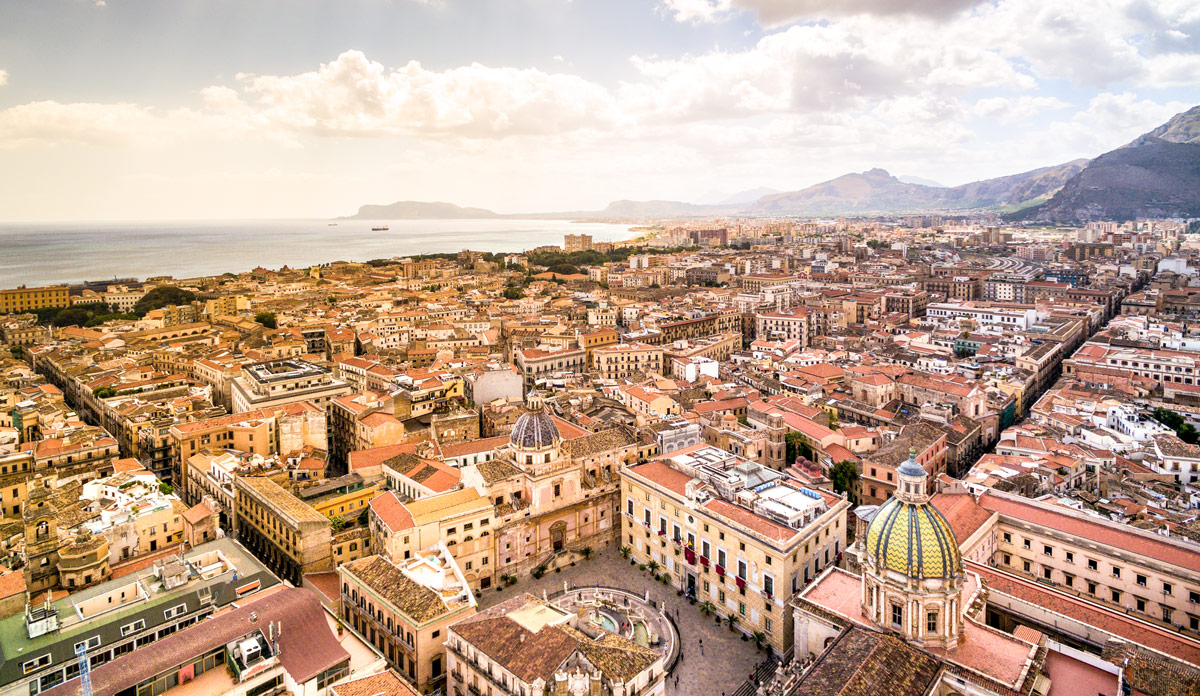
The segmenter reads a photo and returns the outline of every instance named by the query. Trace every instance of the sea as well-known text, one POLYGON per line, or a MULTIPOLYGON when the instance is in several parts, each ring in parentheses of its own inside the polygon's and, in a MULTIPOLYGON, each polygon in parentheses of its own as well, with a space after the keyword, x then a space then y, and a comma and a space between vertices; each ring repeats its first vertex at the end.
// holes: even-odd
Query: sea
POLYGON ((594 241, 621 241, 636 237, 637 231, 627 225, 546 220, 488 219, 480 220, 336 220, 286 220, 96 223, 0 223, 0 288, 163 276, 179 278, 242 272, 255 268, 306 267, 334 261, 363 261, 427 253, 456 252, 466 249, 489 252, 519 252, 545 245, 562 245, 565 234, 591 234, 594 241), (371 230, 386 225, 388 230, 371 230))

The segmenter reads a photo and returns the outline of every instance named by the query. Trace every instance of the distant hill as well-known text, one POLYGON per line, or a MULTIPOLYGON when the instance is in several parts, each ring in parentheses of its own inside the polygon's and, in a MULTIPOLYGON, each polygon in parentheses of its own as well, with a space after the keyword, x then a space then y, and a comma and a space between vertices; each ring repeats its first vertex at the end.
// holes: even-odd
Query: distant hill
POLYGON ((936 181, 912 175, 900 175, 896 178, 904 183, 915 184, 937 188, 948 188, 947 186, 936 181))
POLYGON ((725 196, 715 197, 715 205, 739 205, 752 204, 762 197, 780 192, 779 190, 768 187, 758 187, 725 196))
POLYGON ((1065 164, 1002 177, 974 182, 950 188, 907 183, 881 169, 845 175, 802 190, 763 197, 754 206, 754 212, 765 214, 829 215, 860 214, 885 214, 1015 207, 1051 195, 1086 164, 1087 160, 1077 160, 1065 164))
POLYGON ((701 205, 676 201, 654 200, 648 201, 618 200, 610 203, 605 209, 592 213, 580 213, 579 215, 595 218, 645 218, 668 217, 697 217, 709 215, 719 215, 726 212, 730 212, 730 208, 725 206, 701 205))
POLYGON ((364 205, 360 207, 358 213, 341 219, 384 220, 423 219, 483 219, 500 217, 492 211, 478 208, 461 207, 451 203, 439 202, 400 201, 389 205, 364 205))
POLYGON ((1175 116, 1167 122, 1126 145, 1098 157, 1064 183, 1061 189, 1045 202, 1009 215, 1012 220, 1073 224, 1099 220, 1126 220, 1148 217, 1200 217, 1200 106, 1175 116))

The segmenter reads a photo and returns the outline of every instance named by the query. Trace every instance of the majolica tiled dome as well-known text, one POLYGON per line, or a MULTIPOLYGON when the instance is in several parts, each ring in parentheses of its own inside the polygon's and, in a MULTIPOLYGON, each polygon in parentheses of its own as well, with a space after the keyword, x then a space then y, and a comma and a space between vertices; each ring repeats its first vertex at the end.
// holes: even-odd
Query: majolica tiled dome
POLYGON ((938 510, 929 503, 909 503, 893 497, 879 508, 867 530, 865 546, 866 554, 874 561, 878 571, 891 570, 916 579, 942 578, 949 579, 959 575, 962 562, 957 541, 947 521, 938 510))
POLYGON ((529 398, 529 410, 518 418, 510 434, 510 443, 516 448, 528 450, 539 450, 558 445, 561 440, 561 436, 552 418, 545 410, 540 399, 537 395, 531 394, 529 398))

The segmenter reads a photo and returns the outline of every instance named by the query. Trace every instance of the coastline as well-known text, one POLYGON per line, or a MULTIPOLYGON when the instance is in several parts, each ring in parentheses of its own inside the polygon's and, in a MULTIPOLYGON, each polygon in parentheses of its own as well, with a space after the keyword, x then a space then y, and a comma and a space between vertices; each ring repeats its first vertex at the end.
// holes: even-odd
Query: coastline
POLYGON ((464 249, 496 253, 517 253, 545 245, 561 246, 566 233, 589 233, 598 241, 629 242, 639 237, 632 225, 554 220, 440 220, 340 221, 334 226, 329 219, 282 220, 104 223, 46 223, 0 224, 0 248, 6 252, 0 260, 0 288, 71 284, 117 278, 145 279, 151 277, 193 278, 249 271, 254 268, 309 267, 340 261, 363 262, 378 258, 404 257, 428 253, 455 253, 464 249), (381 224, 389 226, 387 231, 369 230, 381 224))

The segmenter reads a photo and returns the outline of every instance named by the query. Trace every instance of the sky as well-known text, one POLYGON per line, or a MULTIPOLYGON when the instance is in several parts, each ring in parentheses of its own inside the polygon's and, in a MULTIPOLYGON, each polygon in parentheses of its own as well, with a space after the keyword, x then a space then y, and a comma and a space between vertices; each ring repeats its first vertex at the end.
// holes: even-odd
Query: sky
POLYGON ((1099 155, 1200 102, 1200 3, 1192 0, 57 0, 4 0, 0 2, 0 221, 304 218, 351 214, 362 204, 410 200, 445 201, 508 213, 599 209, 617 199, 707 201, 755 187, 795 190, 842 174, 876 167, 953 185, 1099 155))

